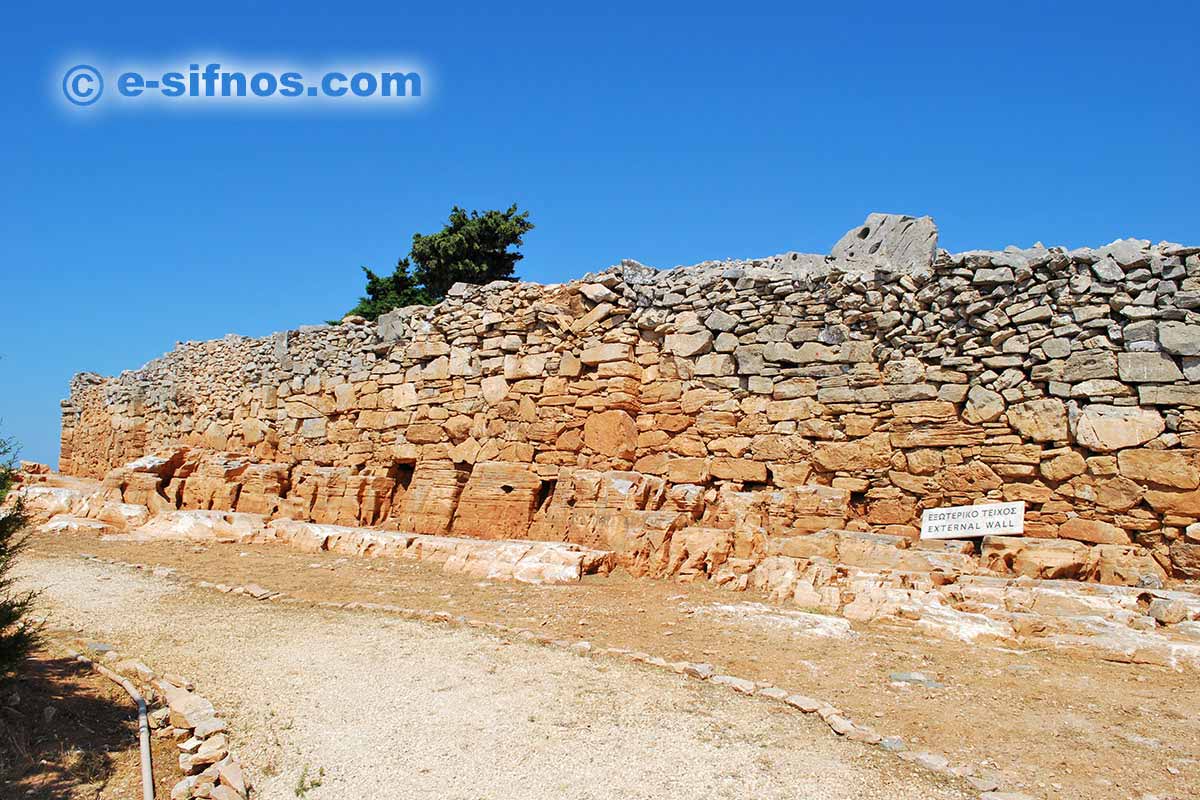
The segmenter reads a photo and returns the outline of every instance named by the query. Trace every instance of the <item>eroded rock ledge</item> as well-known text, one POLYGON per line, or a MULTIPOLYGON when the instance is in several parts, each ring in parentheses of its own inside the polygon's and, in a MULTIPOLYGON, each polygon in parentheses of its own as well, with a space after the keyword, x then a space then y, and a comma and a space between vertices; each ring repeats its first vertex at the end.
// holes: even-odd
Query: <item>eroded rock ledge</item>
POLYGON ((305 521, 463 537, 563 541, 608 552, 631 571, 745 584, 766 560, 824 558, 840 564, 871 541, 902 565, 915 560, 960 573, 978 571, 1149 586, 1200 576, 1200 572, 1200 248, 1125 239, 1097 249, 1027 248, 949 254, 936 248, 937 230, 930 219, 875 214, 840 240, 829 256, 798 254, 658 271, 631 261, 558 287, 515 283, 455 287, 442 305, 394 311, 376 323, 307 327, 261 339, 238 337, 184 345, 138 370, 112 378, 78 375, 63 406, 61 470, 103 480, 110 502, 151 509, 218 509, 305 521), (1025 500, 1028 509, 1026 538, 931 546, 912 541, 922 508, 986 499, 1025 500))

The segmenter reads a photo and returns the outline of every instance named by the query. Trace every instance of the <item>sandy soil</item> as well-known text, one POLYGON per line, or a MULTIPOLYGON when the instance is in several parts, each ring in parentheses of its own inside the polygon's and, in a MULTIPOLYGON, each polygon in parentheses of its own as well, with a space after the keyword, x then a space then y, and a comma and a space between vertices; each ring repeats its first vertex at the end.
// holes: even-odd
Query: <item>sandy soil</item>
MULTIPOLYGON (((71 557, 30 553, 20 565, 25 582, 46 587, 43 600, 54 624, 78 626, 164 669, 186 673, 232 722, 234 750, 257 771, 261 798, 463 798, 963 798, 960 785, 915 768, 879 750, 837 739, 818 721, 786 707, 652 669, 490 636, 465 629, 414 623, 381 614, 268 603, 208 591, 190 590, 152 575, 71 557)), ((317 585, 332 573, 292 564, 317 585)), ((248 565, 235 551, 224 556, 248 565)))
POLYGON ((996 775, 1004 786, 1048 798, 1186 798, 1200 793, 1200 676, 1149 666, 1111 663, 1048 650, 1022 651, 932 639, 907 626, 856 628, 849 637, 818 636, 739 606, 762 598, 700 584, 686 585, 616 576, 563 586, 483 583, 443 574, 439 569, 404 561, 354 559, 327 553, 307 554, 272 545, 195 547, 182 544, 101 542, 93 537, 37 538, 34 550, 45 555, 73 556, 85 551, 104 557, 172 567, 194 577, 234 585, 253 582, 309 600, 367 601, 443 611, 540 629, 552 637, 588 639, 596 645, 641 650, 667 658, 711 662, 724 671, 828 700, 885 735, 903 736, 910 750, 930 750, 996 775), (938 680, 941 689, 895 683, 889 676, 900 671, 920 671, 938 680))

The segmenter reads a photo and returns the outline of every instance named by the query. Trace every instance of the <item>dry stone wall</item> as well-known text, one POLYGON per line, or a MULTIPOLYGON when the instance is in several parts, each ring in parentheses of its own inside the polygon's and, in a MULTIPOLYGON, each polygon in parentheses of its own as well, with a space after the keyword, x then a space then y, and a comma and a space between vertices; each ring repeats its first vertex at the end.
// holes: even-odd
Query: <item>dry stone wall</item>
POLYGON ((931 219, 876 214, 841 238, 828 256, 793 253, 752 261, 711 262, 662 272, 631 261, 563 285, 508 283, 455 287, 441 305, 398 310, 371 324, 355 319, 252 339, 238 336, 184 345, 139 369, 111 378, 79 374, 63 407, 61 470, 72 475, 102 478, 120 501, 158 508, 218 509, 326 523, 471 537, 561 540, 612 551, 634 572, 742 581, 769 557, 808 558, 857 546, 847 531, 880 534, 903 564, 919 559, 927 569, 998 572, 1146 585, 1200 573, 1200 248, 1127 239, 1094 250, 1033 247, 951 254, 937 249, 937 229, 931 219), (984 500, 1024 500, 1028 510, 1025 537, 991 537, 976 545, 915 542, 922 508, 984 500))

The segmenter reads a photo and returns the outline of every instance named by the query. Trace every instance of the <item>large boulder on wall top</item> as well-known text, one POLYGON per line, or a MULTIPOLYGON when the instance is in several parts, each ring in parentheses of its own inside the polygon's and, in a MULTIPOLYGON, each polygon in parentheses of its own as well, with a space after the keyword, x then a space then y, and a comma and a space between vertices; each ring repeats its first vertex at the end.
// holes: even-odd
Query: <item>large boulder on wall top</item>
POLYGON ((871 213, 863 224, 848 231, 833 247, 830 254, 835 260, 850 262, 854 266, 882 268, 891 271, 908 272, 931 267, 937 254, 938 231, 933 218, 881 213, 871 213))

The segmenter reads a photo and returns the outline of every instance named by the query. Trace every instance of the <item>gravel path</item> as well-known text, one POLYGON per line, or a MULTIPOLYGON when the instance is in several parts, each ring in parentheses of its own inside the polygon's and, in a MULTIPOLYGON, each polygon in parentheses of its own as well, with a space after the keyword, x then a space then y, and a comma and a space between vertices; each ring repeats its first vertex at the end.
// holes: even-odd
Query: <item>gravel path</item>
POLYGON ((537 799, 662 798, 893 798, 964 798, 957 789, 884 753, 834 738, 824 726, 788 709, 650 669, 497 638, 469 630, 423 625, 376 614, 266 603, 181 587, 160 578, 90 561, 27 557, 20 566, 26 584, 45 588, 42 600, 54 626, 75 626, 163 670, 187 675, 233 724, 235 751, 250 764, 262 798, 330 800, 369 798, 537 799), (317 786, 299 792, 302 775, 317 786))

